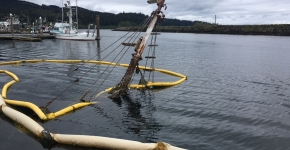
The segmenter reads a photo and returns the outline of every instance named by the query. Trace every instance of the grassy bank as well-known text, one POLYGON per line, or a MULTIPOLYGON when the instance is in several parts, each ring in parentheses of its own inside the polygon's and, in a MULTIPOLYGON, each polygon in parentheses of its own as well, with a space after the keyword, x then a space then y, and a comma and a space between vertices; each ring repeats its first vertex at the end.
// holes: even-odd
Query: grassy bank
MULTIPOLYGON (((226 34, 247 35, 265 35, 286 36, 290 36, 290 24, 285 24, 265 25, 206 25, 196 24, 198 25, 190 26, 161 26, 160 28, 160 32, 164 32, 185 33, 198 33, 217 34, 226 34)), ((114 31, 128 31, 133 29, 136 27, 119 27, 114 29, 114 31)))

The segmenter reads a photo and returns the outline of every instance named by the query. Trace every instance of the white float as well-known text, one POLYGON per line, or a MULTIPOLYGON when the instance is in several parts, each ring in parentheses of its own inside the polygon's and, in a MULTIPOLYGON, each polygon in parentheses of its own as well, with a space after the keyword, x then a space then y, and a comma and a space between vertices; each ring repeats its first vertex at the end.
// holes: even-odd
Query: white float
POLYGON ((162 142, 154 143, 143 143, 134 141, 112 138, 96 136, 80 135, 58 134, 50 133, 32 119, 26 115, 7 106, 1 95, 0 96, 0 113, 2 113, 6 116, 19 124, 24 127, 32 133, 37 137, 42 139, 51 140, 58 143, 63 144, 92 148, 116 149, 121 150, 183 150, 182 148, 174 147, 167 143, 162 142))

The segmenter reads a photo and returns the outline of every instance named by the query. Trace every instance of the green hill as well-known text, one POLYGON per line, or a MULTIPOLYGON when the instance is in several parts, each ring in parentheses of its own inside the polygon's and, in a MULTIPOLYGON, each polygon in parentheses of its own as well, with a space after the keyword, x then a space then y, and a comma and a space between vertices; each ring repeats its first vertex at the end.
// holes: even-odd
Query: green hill
MULTIPOLYGON (((47 22, 56 22, 61 19, 61 7, 53 5, 46 6, 48 5, 39 5, 29 2, 25 1, 13 0, 0 0, 0 20, 4 20, 8 18, 10 13, 16 14, 21 22, 24 23, 28 22, 29 23, 35 22, 41 15, 42 18, 46 17, 47 22)), ((93 11, 84 8, 78 7, 78 11, 79 27, 82 28, 86 28, 88 24, 95 23, 95 19, 96 15, 100 15, 100 23, 101 27, 108 27, 127 26, 131 26, 138 25, 143 21, 149 16, 139 13, 122 13, 116 14, 103 12, 93 11)), ((194 25, 192 21, 181 20, 175 19, 167 19, 161 24, 164 26, 189 26, 194 25)))

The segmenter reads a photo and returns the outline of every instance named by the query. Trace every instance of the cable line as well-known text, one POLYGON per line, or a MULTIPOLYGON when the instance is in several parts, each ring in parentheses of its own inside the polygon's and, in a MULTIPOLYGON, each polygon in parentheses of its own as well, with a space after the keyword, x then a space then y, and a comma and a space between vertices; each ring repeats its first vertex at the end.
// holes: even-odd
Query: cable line
MULTIPOLYGON (((60 96, 70 88, 76 83, 89 72, 96 66, 100 64, 101 62, 102 61, 115 51, 121 44, 119 44, 119 46, 114 49, 109 53, 106 56, 93 66, 91 68, 78 78, 75 79, 77 80, 70 85, 54 98, 46 104, 45 108, 46 108, 60 96)), ((132 29, 127 33, 111 44, 102 51, 101 52, 101 53, 108 49, 113 45, 119 41, 133 31, 137 29, 140 25, 143 26, 151 20, 152 16, 150 16, 141 23, 141 24, 134 28, 130 28, 132 29)), ((67 75, 71 77, 70 74, 75 71, 82 67, 86 64, 91 60, 97 56, 98 55, 95 55, 78 67, 72 71, 67 74, 67 75)), ((132 33, 125 41, 129 39, 131 36, 136 34, 136 31, 132 33)), ((106 70, 98 77, 98 78, 93 85, 95 84, 100 77, 106 70)), ((90 89, 91 88, 89 88, 84 95, 86 95, 90 89)), ((80 99, 82 100, 85 96, 84 96, 80 99)), ((122 51, 118 53, 120 54, 123 50, 122 48, 122 51)), ((107 68, 113 63, 111 62, 109 66, 107 68)), ((123 53, 122 58, 124 55, 123 53)), ((127 51, 129 49, 128 47, 127 51)), ((118 56, 117 54, 116 58, 118 56)), ((116 59, 115 57, 114 61, 116 59)))

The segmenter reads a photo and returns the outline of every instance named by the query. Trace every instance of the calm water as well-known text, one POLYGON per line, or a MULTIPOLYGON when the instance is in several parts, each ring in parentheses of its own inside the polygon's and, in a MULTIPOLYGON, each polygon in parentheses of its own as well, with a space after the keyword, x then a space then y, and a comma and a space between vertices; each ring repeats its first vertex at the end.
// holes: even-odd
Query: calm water
MULTIPOLYGON (((157 43, 155 67, 166 69, 181 73, 187 76, 188 80, 179 85, 170 88, 141 91, 131 90, 130 96, 119 101, 108 100, 107 93, 95 100, 98 104, 85 108, 51 121, 40 123, 45 129, 53 133, 94 135, 126 139, 144 142, 152 142, 163 141, 182 148, 200 150, 285 150, 290 149, 290 59, 290 37, 217 35, 169 33, 163 33, 157 38, 157 43)), ((67 74, 76 68, 80 64, 66 64, 48 63, 30 64, 26 63, 18 66, 0 66, 1 70, 8 70, 14 73, 20 78, 20 82, 13 85, 9 90, 7 97, 11 99, 30 101, 40 106, 45 105, 75 80, 73 77, 77 77, 93 66, 86 65, 76 72, 72 73, 70 78, 67 74)), ((45 40, 39 43, 35 43, 16 41, 0 41, 0 60, 4 61, 28 59, 87 59, 97 56, 93 59, 103 59, 108 52, 101 52, 113 42, 121 37, 126 32, 113 32, 109 30, 101 30, 102 37, 99 50, 97 46, 97 41, 83 42, 59 40, 45 40)), ((42 145, 34 139, 21 132, 8 121, 0 119, 0 149, 43 149, 42 145)), ((66 106, 76 103, 81 96, 96 79, 101 72, 105 70, 107 66, 97 66, 78 83, 49 106, 49 110, 54 112, 66 106)), ((99 90, 115 85, 123 75, 126 69, 117 67, 99 90)), ((155 81, 173 81, 177 79, 156 73, 155 81)), ((0 74, 0 85, 2 86, 11 80, 7 75, 0 74)), ((128 63, 131 56, 126 55, 122 63, 128 63)), ((108 57, 109 61, 114 57, 108 57)), ((105 71, 106 75, 111 71, 105 71)), ((52 149, 63 149, 59 147, 52 149)))

